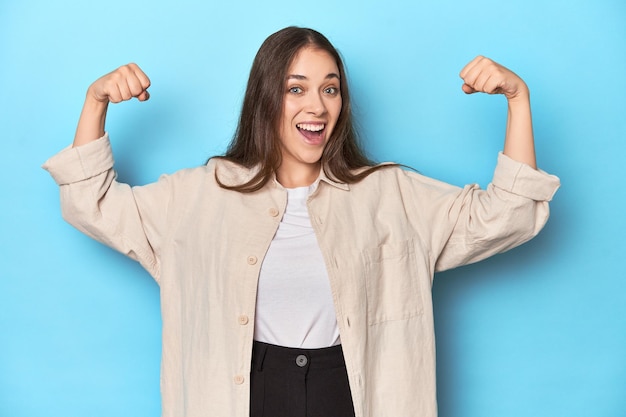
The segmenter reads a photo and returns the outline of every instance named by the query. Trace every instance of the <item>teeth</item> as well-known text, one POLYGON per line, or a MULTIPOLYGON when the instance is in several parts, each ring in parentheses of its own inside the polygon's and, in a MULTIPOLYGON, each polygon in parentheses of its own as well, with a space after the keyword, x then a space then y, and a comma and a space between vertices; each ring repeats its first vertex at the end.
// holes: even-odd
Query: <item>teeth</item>
POLYGON ((315 132, 323 130, 325 126, 325 124, 297 124, 296 126, 300 129, 315 132))

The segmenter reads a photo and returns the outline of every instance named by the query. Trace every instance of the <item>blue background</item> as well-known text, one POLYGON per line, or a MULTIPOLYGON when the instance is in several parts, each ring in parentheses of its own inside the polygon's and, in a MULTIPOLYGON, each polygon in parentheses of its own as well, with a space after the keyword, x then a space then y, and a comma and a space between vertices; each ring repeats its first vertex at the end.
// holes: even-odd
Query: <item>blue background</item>
POLYGON ((577 1, 573 0, 373 1, 366 0, 301 2, 270 0, 261 2, 151 1, 109 0, 105 2, 71 1, 0 1, 0 138, 1 171, 0 248, 0 417, 45 416, 159 416, 160 315, 158 287, 137 264, 80 234, 61 220, 56 186, 39 165, 71 142, 86 89, 94 79, 130 60, 139 63, 152 79, 151 101, 111 106, 108 122, 121 179, 136 185, 154 181, 159 174, 201 164, 208 156, 223 152, 234 130, 248 73, 254 54, 266 36, 287 25, 311 26, 326 34, 344 55, 367 151, 378 160, 392 160, 413 166, 425 174, 459 185, 471 182, 487 185, 502 143, 507 105, 502 97, 463 95, 458 71, 477 54, 486 55, 516 71, 531 87, 539 166, 561 177, 563 184, 552 205, 552 219, 538 237, 526 245, 487 261, 438 275, 434 288, 438 349, 438 386, 441 417, 529 416, 606 417, 626 416, 626 284, 625 251, 626 107, 626 3, 621 0, 577 1))

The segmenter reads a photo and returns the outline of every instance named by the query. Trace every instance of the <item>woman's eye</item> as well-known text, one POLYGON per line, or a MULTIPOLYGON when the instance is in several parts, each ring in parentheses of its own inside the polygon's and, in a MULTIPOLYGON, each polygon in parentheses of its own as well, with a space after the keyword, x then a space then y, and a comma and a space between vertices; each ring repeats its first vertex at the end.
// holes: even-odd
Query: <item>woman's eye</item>
POLYGON ((338 94, 338 88, 334 87, 329 87, 324 90, 325 93, 330 95, 334 95, 338 94))
POLYGON ((300 87, 290 87, 288 91, 291 93, 295 94, 299 94, 303 92, 302 88, 300 87))

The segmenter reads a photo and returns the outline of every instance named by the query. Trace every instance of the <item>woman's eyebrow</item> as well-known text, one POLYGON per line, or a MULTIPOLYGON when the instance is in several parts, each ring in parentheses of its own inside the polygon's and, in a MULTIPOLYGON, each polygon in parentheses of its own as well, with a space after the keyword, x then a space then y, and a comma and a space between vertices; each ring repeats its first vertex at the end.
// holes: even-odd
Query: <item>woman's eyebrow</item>
MULTIPOLYGON (((309 79, 306 76, 297 74, 291 74, 289 75, 288 75, 287 79, 305 80, 309 79)), ((330 73, 324 78, 327 79, 331 79, 333 78, 340 79, 339 75, 335 73, 330 73)))

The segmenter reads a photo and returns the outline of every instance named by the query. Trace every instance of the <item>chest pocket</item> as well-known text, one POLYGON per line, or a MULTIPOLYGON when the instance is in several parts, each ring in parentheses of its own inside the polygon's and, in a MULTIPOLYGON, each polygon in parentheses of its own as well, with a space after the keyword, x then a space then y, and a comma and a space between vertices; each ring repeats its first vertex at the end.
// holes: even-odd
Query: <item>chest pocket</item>
POLYGON ((414 246, 412 241, 404 241, 382 245, 376 248, 366 250, 364 254, 366 267, 366 284, 368 325, 397 320, 402 320, 423 314, 422 295, 420 293, 417 260, 414 246))

